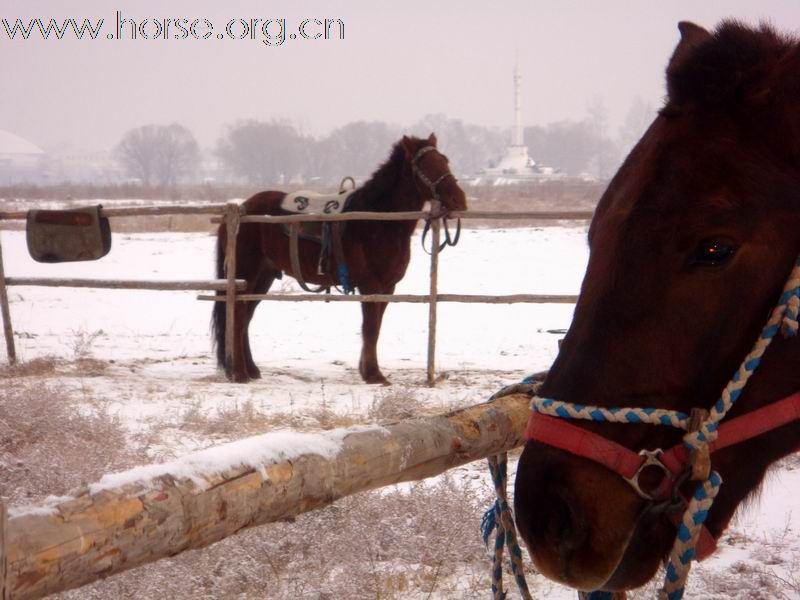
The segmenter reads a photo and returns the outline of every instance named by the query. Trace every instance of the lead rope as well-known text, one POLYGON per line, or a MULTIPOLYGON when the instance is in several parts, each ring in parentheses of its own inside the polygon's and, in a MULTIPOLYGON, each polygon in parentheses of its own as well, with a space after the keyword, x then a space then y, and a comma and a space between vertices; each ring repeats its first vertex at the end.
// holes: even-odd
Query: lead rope
MULTIPOLYGON (((682 600, 687 578, 695 553, 700 531, 722 483, 722 479, 716 471, 710 471, 709 446, 716 438, 719 424, 737 401, 749 379, 758 367, 765 352, 779 331, 786 338, 798 336, 798 315, 800 311, 800 255, 798 257, 777 304, 753 347, 727 385, 707 417, 700 425, 697 431, 690 431, 683 437, 683 443, 692 453, 693 478, 699 482, 682 518, 668 561, 663 587, 658 593, 658 600, 682 600)), ((649 408, 608 408, 578 404, 534 396, 531 401, 531 410, 558 418, 624 423, 643 423, 671 426, 686 430, 690 429, 690 417, 683 412, 649 408)), ((522 384, 534 383, 529 377, 522 384)), ((514 524, 509 515, 511 529, 514 524)), ((498 503, 502 499, 498 492, 498 503)))
MULTIPOLYGON (((687 433, 683 440, 684 444, 697 455, 708 457, 709 446, 717 437, 718 425, 737 401, 748 381, 760 364, 764 353, 780 330, 786 339, 798 334, 798 308, 800 304, 800 256, 798 258, 778 302, 755 344, 723 391, 721 396, 697 431, 687 433)), ((714 470, 707 474, 707 479, 699 484, 686 510, 670 555, 663 588, 659 593, 659 600, 680 600, 683 596, 699 533, 722 483, 722 479, 714 470)))
POLYGON ((497 498, 493 506, 484 515, 482 525, 483 535, 486 545, 493 529, 497 530, 495 540, 492 569, 492 592, 494 600, 504 600, 507 594, 503 591, 502 570, 502 561, 504 550, 504 546, 508 546, 510 566, 521 596, 525 600, 532 600, 524 574, 521 549, 519 545, 513 518, 507 497, 507 452, 487 458, 497 498))

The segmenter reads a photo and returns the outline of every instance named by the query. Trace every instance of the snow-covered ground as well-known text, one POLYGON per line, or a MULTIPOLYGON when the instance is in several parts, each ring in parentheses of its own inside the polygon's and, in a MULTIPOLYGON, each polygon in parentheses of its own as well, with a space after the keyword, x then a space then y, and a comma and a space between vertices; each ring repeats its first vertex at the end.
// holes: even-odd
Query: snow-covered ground
MULTIPOLYGON (((232 437, 229 430, 216 435, 184 427, 188 415, 224 415, 246 406, 279 422, 302 423, 306 415, 324 412, 331 418, 364 420, 388 394, 408 394, 431 411, 480 402, 501 386, 548 367, 556 355, 558 335, 547 331, 569 327, 572 305, 486 305, 440 304, 437 343, 437 370, 442 376, 435 390, 424 386, 428 311, 426 305, 396 304, 388 307, 379 345, 380 366, 395 385, 390 389, 364 385, 357 374, 361 319, 359 307, 348 304, 261 303, 251 327, 250 340, 264 379, 247 385, 228 384, 215 367, 208 330, 211 303, 196 301, 194 293, 21 287, 9 288, 18 355, 25 361, 52 355, 70 359, 90 356, 107 362, 90 378, 71 368, 51 374, 51 383, 65 390, 90 394, 121 420, 133 435, 158 430, 158 442, 149 447, 152 458, 170 457, 232 437)), ((719 553, 698 567, 691 580, 690 597, 715 598, 800 598, 797 570, 800 565, 800 517, 793 511, 800 488, 800 461, 788 460, 774 470, 758 502, 746 509, 721 541, 719 553)), ((501 294, 524 293, 577 294, 588 256, 584 226, 465 231, 460 245, 441 255, 439 289, 443 293, 501 294)), ((99 262, 52 265, 35 264, 28 256, 22 231, 1 233, 6 276, 34 276, 145 279, 209 279, 213 272, 213 237, 200 234, 115 234, 112 252, 99 262)), ((415 237, 412 263, 397 293, 426 293, 429 264, 415 237)), ((540 582, 547 598, 575 598, 572 592, 540 582)), ((286 279, 275 286, 292 293, 298 287, 286 279)), ((482 465, 470 468, 471 476, 482 471, 482 465)))

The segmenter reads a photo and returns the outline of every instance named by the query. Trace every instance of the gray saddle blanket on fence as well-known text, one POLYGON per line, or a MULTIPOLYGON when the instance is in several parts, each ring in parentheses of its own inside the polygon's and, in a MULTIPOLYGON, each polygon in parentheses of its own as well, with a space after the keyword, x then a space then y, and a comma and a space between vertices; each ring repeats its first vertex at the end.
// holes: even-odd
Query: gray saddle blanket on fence
POLYGON ((101 216, 101 205, 63 210, 31 210, 27 212, 26 227, 26 239, 29 253, 35 261, 48 263, 96 260, 106 255, 111 247, 111 232, 108 219, 101 216))
POLYGON ((281 209, 287 212, 298 214, 337 214, 343 212, 353 191, 328 194, 322 194, 311 191, 301 190, 286 195, 281 204, 281 209))

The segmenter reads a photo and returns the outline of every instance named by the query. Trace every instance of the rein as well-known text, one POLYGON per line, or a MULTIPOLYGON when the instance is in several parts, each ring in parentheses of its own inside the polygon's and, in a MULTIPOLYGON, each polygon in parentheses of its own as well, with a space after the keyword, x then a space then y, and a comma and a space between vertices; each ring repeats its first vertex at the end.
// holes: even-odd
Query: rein
MULTIPOLYGON (((455 178, 453 174, 449 170, 444 173, 434 180, 427 177, 417 164, 421 157, 429 152, 437 150, 434 146, 423 146, 415 155, 412 159, 411 164, 413 173, 431 192, 432 200, 436 201, 440 201, 440 195, 438 191, 438 187, 440 183, 449 177, 455 178)), ((455 247, 460 239, 461 229, 461 220, 457 218, 455 235, 451 236, 448 224, 448 220, 446 212, 441 215, 433 215, 426 220, 422 236, 422 246, 426 253, 430 254, 425 247, 425 241, 433 220, 441 218, 444 235, 444 240, 440 245, 438 249, 440 251, 444 250, 447 246, 455 247)))
POLYGON ((722 483, 720 475, 711 469, 710 455, 716 451, 739 443, 800 419, 800 391, 771 404, 721 424, 740 396, 749 379, 761 363, 763 355, 779 331, 787 338, 797 336, 800 307, 800 256, 798 258, 777 303, 754 345, 709 412, 694 410, 692 415, 665 409, 623 407, 609 408, 565 402, 536 395, 541 384, 512 386, 499 394, 515 393, 525 387, 534 394, 531 403, 532 412, 524 439, 537 441, 595 461, 622 476, 642 498, 650 502, 674 502, 683 507, 678 488, 688 479, 697 482, 696 489, 686 505, 667 564, 664 584, 659 593, 659 600, 680 600, 683 596, 691 562, 696 558, 703 558, 712 552, 714 541, 703 525, 722 483), (560 419, 580 419, 598 422, 639 423, 676 427, 687 431, 680 444, 667 450, 642 450, 638 454, 602 436, 570 424, 560 419), (652 490, 643 490, 639 484, 639 476, 648 466, 663 470, 662 482, 652 490))
MULTIPOLYGON (((459 243, 461 232, 461 221, 459 217, 456 222, 455 236, 451 236, 448 223, 448 219, 446 216, 442 216, 442 229, 444 233, 444 239, 439 245, 439 252, 443 251, 447 246, 454 247, 459 243)), ((432 218, 426 219, 422 235, 421 244, 425 252, 430 255, 432 252, 427 250, 425 242, 433 221, 436 217, 430 217, 432 218)))

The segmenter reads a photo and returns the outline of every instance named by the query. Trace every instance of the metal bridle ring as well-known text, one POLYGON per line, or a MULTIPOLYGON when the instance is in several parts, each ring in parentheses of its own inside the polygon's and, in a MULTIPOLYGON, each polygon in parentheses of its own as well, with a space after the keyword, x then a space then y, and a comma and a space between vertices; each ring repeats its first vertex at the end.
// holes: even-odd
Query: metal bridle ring
POLYGON ((623 477, 626 482, 629 483, 640 497, 646 500, 653 501, 658 499, 642 489, 639 484, 639 477, 644 470, 649 467, 655 467, 662 470, 665 478, 671 478, 672 473, 661 461, 659 457, 664 451, 660 449, 654 450, 642 450, 638 453, 645 458, 645 459, 631 478, 623 477))

